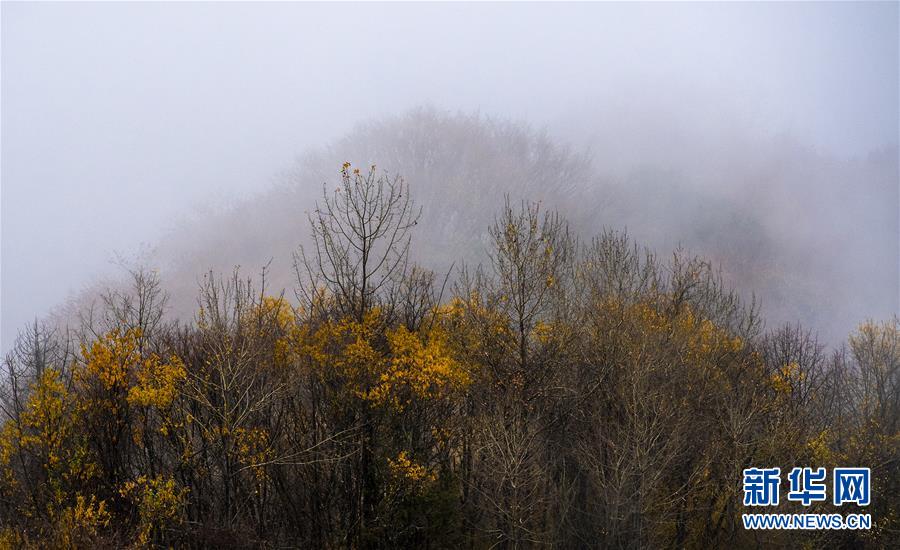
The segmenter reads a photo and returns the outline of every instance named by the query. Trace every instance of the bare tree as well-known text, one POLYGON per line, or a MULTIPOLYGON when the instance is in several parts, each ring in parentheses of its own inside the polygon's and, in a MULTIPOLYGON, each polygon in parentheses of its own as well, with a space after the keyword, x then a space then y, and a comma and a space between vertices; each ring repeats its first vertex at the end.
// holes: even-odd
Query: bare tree
POLYGON ((300 285, 300 294, 306 303, 313 305, 317 294, 316 284, 322 281, 333 294, 342 314, 361 322, 366 312, 378 303, 381 293, 398 280, 406 272, 412 228, 417 224, 421 211, 413 205, 406 182, 399 176, 391 178, 385 173, 379 174, 373 164, 365 175, 346 162, 341 168, 341 184, 331 195, 323 188, 323 200, 309 216, 314 244, 309 254, 302 246, 299 254, 294 257, 300 285))

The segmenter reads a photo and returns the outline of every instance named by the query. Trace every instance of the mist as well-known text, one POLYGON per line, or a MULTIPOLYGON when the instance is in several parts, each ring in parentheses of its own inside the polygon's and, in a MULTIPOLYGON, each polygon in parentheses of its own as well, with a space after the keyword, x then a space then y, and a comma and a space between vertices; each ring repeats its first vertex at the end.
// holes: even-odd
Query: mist
POLYGON ((560 211, 587 239, 604 227, 627 228, 632 236, 663 254, 680 245, 709 257, 741 291, 758 296, 769 324, 800 321, 836 344, 865 317, 885 318, 900 311, 898 220, 898 71, 898 4, 371 4, 2 4, 2 351, 8 350, 17 332, 31 320, 81 305, 100 284, 122 276, 122 265, 141 261, 161 270, 174 314, 190 318, 198 276, 238 264, 251 275, 270 262, 274 289, 291 285, 291 253, 309 238, 306 216, 326 184, 337 182, 341 163, 372 164, 405 177, 425 214, 416 237, 415 257, 438 271, 478 259, 478 244, 502 198, 535 200, 560 211))

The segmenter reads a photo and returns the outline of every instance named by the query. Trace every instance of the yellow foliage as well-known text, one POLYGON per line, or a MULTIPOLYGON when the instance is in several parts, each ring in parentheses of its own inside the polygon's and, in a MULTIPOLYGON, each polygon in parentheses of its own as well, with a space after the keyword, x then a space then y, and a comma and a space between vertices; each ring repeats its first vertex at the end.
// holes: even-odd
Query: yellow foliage
POLYGON ((624 372, 644 372, 648 369, 660 369, 678 377, 687 391, 678 396, 684 406, 688 405, 689 396, 707 396, 731 391, 732 378, 725 373, 738 363, 761 373, 762 364, 758 356, 746 351, 745 342, 698 313, 686 303, 673 310, 666 299, 659 303, 654 300, 630 302, 607 296, 597 304, 597 323, 592 327, 594 341, 615 355, 616 360, 632 366, 624 372))
MULTIPOLYGON (((454 340, 458 342, 458 348, 464 349, 478 349, 484 346, 486 337, 492 339, 497 338, 501 340, 512 336, 509 319, 496 309, 486 304, 478 292, 473 291, 466 299, 455 297, 447 304, 437 308, 436 313, 448 333, 452 335, 454 340)), ((501 301, 506 301, 508 297, 500 296, 501 301)))
POLYGON ((387 333, 390 357, 376 384, 364 397, 378 404, 389 404, 402 409, 405 405, 404 393, 422 399, 439 398, 454 390, 467 386, 470 382, 470 377, 462 365, 453 359, 447 346, 446 337, 440 330, 434 330, 425 342, 416 334, 402 326, 387 333))
POLYGON ((276 328, 283 332, 289 331, 295 323, 295 317, 293 309, 286 299, 282 297, 265 296, 257 306, 244 318, 245 322, 258 321, 271 321, 275 323, 276 328))
POLYGON ((552 338, 553 334, 553 327, 551 324, 541 321, 535 323, 533 332, 538 341, 542 344, 546 344, 550 342, 552 338))
POLYGON ((81 346, 85 365, 83 369, 76 370, 76 379, 82 386, 97 381, 108 394, 114 398, 108 405, 115 408, 121 405, 116 402, 115 396, 124 393, 128 404, 148 407, 165 408, 169 406, 176 395, 179 384, 186 378, 185 365, 174 355, 164 362, 157 354, 149 354, 142 358, 137 345, 142 332, 138 329, 124 331, 114 330, 92 343, 91 347, 81 346))
POLYGON ((179 489, 174 479, 160 476, 149 478, 145 476, 139 476, 136 480, 127 482, 122 486, 119 492, 123 497, 127 498, 137 507, 139 515, 138 532, 135 539, 139 546, 143 546, 149 543, 154 532, 176 520, 181 514, 187 492, 186 488, 179 489))
POLYGON ((698 366, 708 366, 722 356, 737 353, 744 349, 744 343, 741 338, 733 336, 708 319, 698 316, 688 305, 683 305, 675 315, 671 316, 663 313, 656 305, 644 301, 632 304, 625 304, 614 298, 607 298, 600 306, 604 313, 630 322, 642 342, 647 337, 658 338, 679 347, 682 363, 698 366))
POLYGON ((314 368, 331 370, 348 378, 357 379, 367 371, 377 370, 377 365, 383 359, 371 344, 375 334, 374 327, 376 318, 374 313, 369 313, 361 323, 351 319, 325 322, 314 330, 299 330, 301 352, 310 359, 314 368))
POLYGON ((20 535, 13 527, 5 526, 0 528, 0 550, 14 550, 25 547, 25 543, 20 535))
POLYGON ((454 359, 448 340, 448 335, 440 326, 433 328, 427 336, 414 333, 403 327, 388 330, 379 337, 380 314, 377 310, 367 314, 362 323, 348 318, 337 321, 327 321, 315 328, 297 327, 292 345, 319 375, 339 377, 350 395, 378 406, 390 406, 401 410, 413 399, 445 398, 450 392, 469 385, 470 377, 463 365, 454 359))
MULTIPOLYGON (((8 464, 13 452, 20 451, 37 459, 45 471, 50 489, 63 495, 63 486, 85 482, 96 472, 96 466, 88 460, 88 449, 78 441, 77 416, 80 410, 79 404, 66 387, 57 369, 47 368, 32 386, 30 395, 17 424, 11 421, 6 423, 0 433, 0 456, 4 466, 8 464)), ((13 482, 11 472, 4 467, 6 481, 13 482)))
POLYGON ((831 465, 835 463, 833 453, 829 444, 829 431, 826 429, 821 431, 818 435, 810 439, 807 443, 807 447, 812 457, 812 463, 819 465, 831 465))
POLYGON ((436 475, 424 466, 415 462, 409 458, 407 451, 404 450, 399 453, 396 459, 388 459, 388 463, 391 475, 394 479, 403 482, 411 482, 416 483, 431 482, 436 479, 436 475))
POLYGON ((79 382, 87 382, 91 380, 98 380, 106 390, 125 390, 130 366, 138 362, 138 343, 141 333, 139 329, 133 329, 123 332, 115 328, 103 337, 93 342, 90 347, 82 345, 82 354, 85 364, 84 370, 75 371, 79 382))
POLYGON ((855 333, 850 335, 848 339, 850 347, 854 357, 864 372, 870 373, 869 377, 873 379, 883 378, 890 379, 892 370, 900 360, 900 320, 896 317, 891 320, 879 323, 869 321, 861 324, 855 333))
POLYGON ((186 378, 186 371, 183 363, 173 355, 167 363, 162 363, 156 355, 152 356, 138 364, 135 373, 135 384, 128 390, 128 402, 140 406, 151 406, 162 409, 169 406, 176 396, 179 383, 186 378))
POLYGON ((20 446, 27 448, 43 448, 47 450, 46 465, 50 467, 55 466, 62 458, 59 453, 73 429, 67 409, 70 398, 69 393, 55 369, 46 369, 34 385, 24 412, 20 416, 21 429, 13 429, 12 436, 18 436, 20 446))
POLYGON ((282 297, 265 296, 249 317, 247 322, 252 321, 256 323, 256 331, 260 337, 269 331, 270 324, 274 324, 276 335, 274 346, 274 365, 280 368, 288 365, 295 359, 296 343, 301 335, 294 310, 290 304, 282 297))
POLYGON ((54 532, 54 546, 60 548, 80 548, 95 542, 102 529, 109 525, 112 515, 107 511, 105 502, 92 495, 87 500, 83 495, 78 495, 74 506, 64 509, 56 520, 54 532))
MULTIPOLYGON (((99 530, 108 524, 109 518, 104 502, 82 496, 79 488, 88 487, 95 478, 98 468, 83 438, 82 427, 77 423, 82 409, 76 396, 69 392, 58 370, 47 367, 32 385, 28 400, 19 416, 18 421, 8 420, 0 431, 0 465, 3 472, 2 486, 4 497, 17 504, 13 513, 43 522, 44 534, 51 546, 72 548, 83 546, 95 539, 99 530), (40 467, 21 482, 16 478, 11 462, 13 456, 22 456, 40 467)), ((24 541, 18 538, 19 534, 6 532, 2 535, 6 542, 20 547, 24 541)))
POLYGON ((257 478, 261 480, 265 477, 265 470, 263 465, 272 455, 269 443, 269 439, 267 431, 261 428, 235 428, 234 433, 237 454, 239 462, 245 466, 251 467, 257 478))
POLYGON ((770 383, 775 391, 779 394, 786 395, 793 393, 800 383, 805 379, 805 375, 801 370, 800 364, 793 362, 783 366, 776 372, 771 375, 770 379, 770 383))

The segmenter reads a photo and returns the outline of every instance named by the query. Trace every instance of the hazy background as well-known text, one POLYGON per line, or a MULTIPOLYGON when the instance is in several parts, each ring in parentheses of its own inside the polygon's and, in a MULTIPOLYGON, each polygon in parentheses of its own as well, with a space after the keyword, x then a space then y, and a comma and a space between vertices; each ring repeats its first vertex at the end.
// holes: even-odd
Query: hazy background
MULTIPOLYGON (((898 3, 696 4, 50 4, 2 3, 2 324, 0 346, 4 352, 21 326, 76 296, 100 278, 120 274, 116 255, 132 259, 148 249, 185 288, 216 261, 201 256, 212 249, 256 271, 258 258, 276 257, 286 267, 284 245, 246 237, 295 226, 337 160, 373 161, 405 173, 413 186, 469 185, 484 173, 503 175, 524 150, 513 143, 490 157, 508 159, 485 173, 471 153, 507 139, 506 120, 532 145, 544 139, 576 176, 544 187, 584 229, 599 224, 626 225, 637 238, 664 249, 680 242, 715 256, 728 276, 762 297, 764 310, 774 322, 802 319, 834 340, 867 316, 884 317, 898 311, 898 3), (440 174, 407 164, 412 157, 392 156, 382 143, 418 143, 431 136, 446 163, 440 174), (243 218, 244 237, 228 234, 237 211, 243 218), (281 205, 277 219, 266 216, 265 204, 281 205), (447 143, 441 135, 481 136, 447 143), (231 241, 242 241, 232 254, 225 254, 231 241), (296 197, 295 213, 282 199, 296 197), (718 233, 731 229, 727 242, 718 233)), ((464 210, 447 195, 418 194, 431 212, 464 210)), ((280 235, 273 241, 300 243, 302 236, 280 235)), ((497 190, 516 192, 519 175, 497 190)), ((522 193, 530 198, 541 191, 532 181, 522 193)))

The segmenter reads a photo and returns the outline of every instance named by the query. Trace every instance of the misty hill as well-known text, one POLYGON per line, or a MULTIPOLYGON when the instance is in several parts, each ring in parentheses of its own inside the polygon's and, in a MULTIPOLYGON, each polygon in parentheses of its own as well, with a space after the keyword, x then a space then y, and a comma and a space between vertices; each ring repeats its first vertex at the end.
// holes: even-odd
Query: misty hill
POLYGON ((896 247, 896 153, 873 155, 864 160, 844 161, 823 157, 787 140, 748 144, 737 150, 732 143, 706 144, 706 150, 688 149, 684 140, 665 151, 646 150, 644 156, 626 165, 607 157, 616 170, 604 170, 604 153, 611 137, 594 132, 592 143, 573 133, 580 150, 522 124, 476 115, 443 113, 429 108, 362 124, 340 140, 303 156, 281 182, 225 209, 199 215, 182 223, 161 241, 145 261, 160 268, 174 314, 187 318, 193 314, 198 281, 207 271, 227 271, 240 264, 245 275, 256 275, 271 260, 268 282, 271 293, 295 287, 292 254, 310 238, 307 214, 321 197, 324 185, 333 192, 343 161, 359 166, 376 165, 390 174, 405 177, 423 214, 413 238, 413 259, 441 274, 460 262, 477 263, 484 259, 486 231, 505 195, 513 201, 531 200, 564 214, 578 235, 595 235, 605 227, 621 228, 662 255, 679 245, 720 265, 726 280, 747 296, 756 294, 770 326, 800 320, 832 343, 839 342, 858 322, 868 317, 889 317, 897 301, 896 270, 884 269, 896 247))

